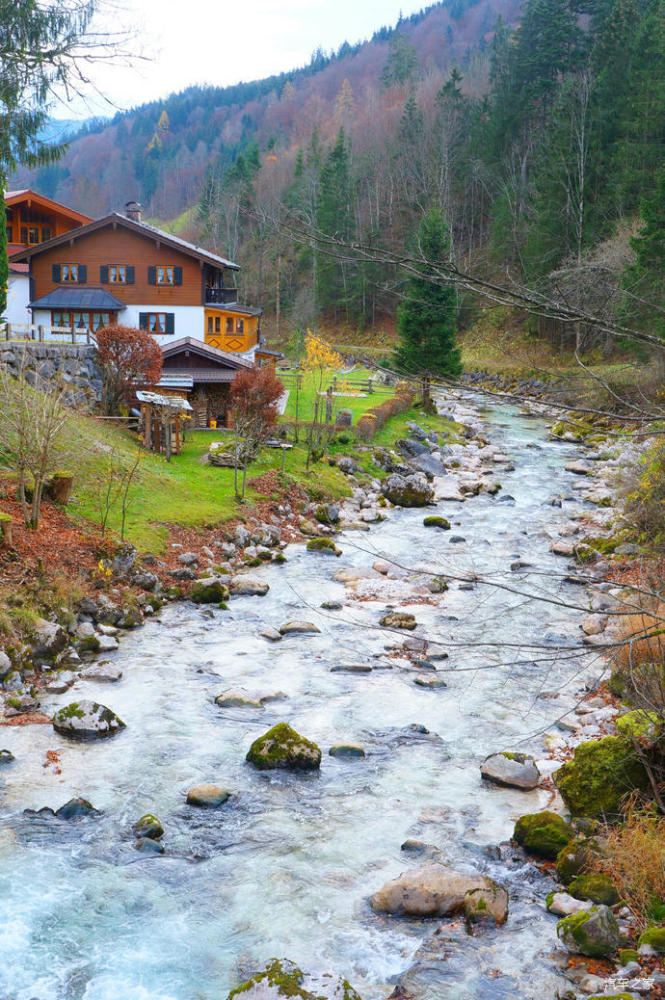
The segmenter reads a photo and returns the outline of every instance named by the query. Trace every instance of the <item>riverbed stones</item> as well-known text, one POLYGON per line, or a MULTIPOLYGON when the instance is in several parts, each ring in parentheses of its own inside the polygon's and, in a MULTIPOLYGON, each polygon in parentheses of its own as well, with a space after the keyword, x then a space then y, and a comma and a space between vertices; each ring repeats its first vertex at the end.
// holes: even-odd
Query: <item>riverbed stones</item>
POLYGON ((273 727, 253 742, 245 758, 260 770, 270 770, 279 769, 297 771, 318 770, 321 762, 321 751, 317 745, 299 734, 287 723, 282 722, 273 727))
POLYGON ((95 809, 89 801, 79 797, 71 799, 54 812, 57 819, 69 821, 78 820, 93 815, 98 815, 98 810, 95 809))
POLYGON ((157 840, 163 836, 164 832, 163 826, 159 819, 152 813, 147 813, 142 816, 133 824, 132 831, 137 838, 144 838, 157 840))
POLYGON ((464 913, 466 920, 470 923, 478 923, 493 922, 498 925, 504 924, 508 916, 509 899, 507 891, 502 886, 495 885, 490 888, 480 888, 467 891, 464 898, 464 913))
POLYGON ((350 664, 336 664, 330 668, 330 672, 337 673, 366 674, 373 672, 373 668, 370 664, 364 663, 352 663, 350 664))
POLYGON ((416 475, 402 476, 396 473, 387 477, 382 484, 382 492, 385 498, 396 506, 411 508, 427 506, 434 499, 434 491, 424 478, 416 475))
POLYGON ((413 631, 417 628, 417 622, 414 615, 409 613, 398 611, 391 611, 380 618, 380 623, 383 627, 413 631))
POLYGON ((492 889, 495 884, 485 876, 460 873, 438 863, 434 863, 403 873, 395 879, 388 882, 370 898, 370 905, 375 912, 386 912, 396 916, 439 917, 463 911, 465 896, 471 889, 492 889))
POLYGON ((75 673, 63 670, 56 673, 46 686, 46 690, 50 693, 55 694, 65 693, 75 682, 77 678, 75 673))
POLYGON ((301 620, 290 620, 279 627, 280 636, 284 636, 297 634, 320 633, 321 630, 313 623, 301 620))
POLYGON ((582 912, 588 912, 593 906, 593 902, 587 901, 579 900, 564 892, 556 892, 551 894, 547 898, 547 907, 548 911, 558 916, 563 917, 582 912))
POLYGON ((308 975, 291 961, 284 959, 271 959, 266 968, 240 984, 228 994, 227 1000, 284 1000, 295 997, 299 1000, 361 1000, 359 995, 346 979, 330 974, 308 975))
POLYGON ((165 852, 165 847, 160 841, 147 837, 138 837, 135 843, 135 849, 144 855, 153 856, 163 855, 165 852))
POLYGON ((0 767, 7 765, 13 762, 15 759, 14 755, 10 751, 6 749, 0 749, 0 767))
POLYGON ((242 575, 232 578, 230 584, 230 588, 232 596, 265 596, 269 591, 269 584, 263 580, 242 575))
POLYGON ((66 632, 59 624, 43 619, 39 619, 33 629, 31 637, 32 655, 34 663, 50 663, 69 646, 69 638, 66 632))
POLYGON ((93 681, 100 683, 116 683, 122 678, 123 672, 121 668, 111 663, 104 662, 95 664, 85 669, 81 674, 82 679, 93 681))
POLYGON ((605 957, 612 954, 621 944, 621 934, 617 921, 608 906, 597 906, 587 911, 571 915, 560 920, 557 925, 557 936, 569 952, 596 958, 605 957))
POLYGON ((187 804, 203 808, 217 808, 227 802, 231 795, 231 791, 223 787, 212 784, 203 784, 190 788, 187 794, 187 804))
POLYGON ((56 732, 75 740, 93 740, 106 738, 116 734, 125 728, 125 723, 109 708, 96 702, 87 700, 82 700, 77 702, 73 702, 57 711, 53 717, 53 726, 56 732))
POLYGON ((360 744, 354 743, 342 743, 331 746, 329 750, 329 756, 347 759, 360 759, 366 756, 364 748, 360 744))
POLYGON ((343 552, 330 537, 316 537, 310 539, 306 544, 306 550, 339 557, 343 552))
POLYGON ((282 636, 278 630, 271 626, 264 626, 260 631, 260 636, 266 639, 271 642, 281 641, 282 636))
POLYGON ((488 782, 502 786, 526 790, 532 790, 538 786, 541 776, 534 758, 524 753, 504 751, 487 757, 481 765, 480 769, 482 778, 488 782))

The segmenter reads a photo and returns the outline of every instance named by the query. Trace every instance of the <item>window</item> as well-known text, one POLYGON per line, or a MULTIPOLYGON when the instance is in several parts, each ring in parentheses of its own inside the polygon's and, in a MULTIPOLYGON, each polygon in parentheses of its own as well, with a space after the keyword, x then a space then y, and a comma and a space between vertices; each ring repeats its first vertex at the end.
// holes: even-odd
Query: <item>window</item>
POLYGON ((48 241, 51 237, 51 229, 48 227, 42 227, 41 233, 41 237, 42 241, 48 241))
POLYGON ((226 334, 234 334, 234 322, 232 317, 226 317, 226 334))
POLYGON ((77 283, 79 280, 79 268, 77 264, 61 264, 61 272, 60 279, 62 282, 77 283))
POLYGON ((115 321, 115 314, 108 312, 95 312, 81 311, 73 312, 60 310, 51 312, 51 324, 52 328, 74 329, 78 331, 87 330, 95 331, 110 324, 115 321))
POLYGON ((29 227, 28 232, 28 242, 32 245, 40 243, 40 231, 38 227, 29 227))
POLYGON ((71 325, 70 320, 70 312, 53 311, 52 314, 51 326, 57 328, 70 328, 71 325))
POLYGON ((150 333, 166 333, 166 313, 147 313, 147 328, 150 333))
POLYGON ((20 242, 25 245, 29 244, 28 243, 28 229, 24 226, 20 226, 20 242))
POLYGON ((127 269, 125 265, 109 265, 109 283, 114 284, 123 284, 127 283, 127 269))
POLYGON ((208 316, 207 323, 207 330, 208 334, 212 334, 213 332, 213 318, 212 316, 208 316))
POLYGON ((156 271, 156 284, 163 284, 174 285, 174 266, 157 266, 156 271))
POLYGON ((109 326, 110 320, 110 313, 93 313, 92 318, 91 329, 94 331, 109 326))
POLYGON ((217 334, 221 332, 221 317, 217 316, 215 318, 215 333, 218 333, 217 334))
POLYGON ((240 318, 237 319, 236 328, 236 332, 240 334, 244 333, 244 320, 240 318))

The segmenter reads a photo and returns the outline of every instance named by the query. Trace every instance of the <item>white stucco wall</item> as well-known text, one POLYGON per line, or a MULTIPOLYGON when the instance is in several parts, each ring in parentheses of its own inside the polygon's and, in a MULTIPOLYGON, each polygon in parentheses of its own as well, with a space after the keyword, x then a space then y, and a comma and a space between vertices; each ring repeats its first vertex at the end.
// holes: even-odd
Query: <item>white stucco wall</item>
POLYGON ((29 289, 29 276, 25 274, 14 274, 10 273, 9 278, 7 299, 6 318, 9 323, 23 326, 31 323, 31 318, 27 306, 30 300, 29 289))
MULTIPOLYGON (((135 305, 131 304, 118 312, 118 323, 122 325, 139 328, 139 314, 143 312, 169 312, 174 314, 174 333, 170 335, 154 335, 157 342, 166 345, 182 337, 189 336, 204 341, 204 310, 202 306, 170 306, 166 308, 162 305, 157 306, 148 304, 135 305)), ((41 325, 49 327, 51 323, 51 310, 34 310, 34 317, 32 321, 36 326, 41 325)))

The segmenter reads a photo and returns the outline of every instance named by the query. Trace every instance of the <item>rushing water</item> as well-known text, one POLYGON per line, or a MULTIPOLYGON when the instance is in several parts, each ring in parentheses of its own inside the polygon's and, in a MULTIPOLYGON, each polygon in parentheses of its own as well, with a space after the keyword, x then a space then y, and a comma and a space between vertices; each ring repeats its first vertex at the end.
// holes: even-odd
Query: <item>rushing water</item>
POLYGON ((466 543, 450 543, 450 534, 423 528, 421 510, 396 510, 369 534, 350 532, 339 537, 344 554, 338 561, 290 546, 287 564, 257 570, 271 585, 267 598, 235 598, 230 611, 207 614, 188 604, 168 607, 145 627, 124 637, 115 659, 125 672, 121 682, 107 686, 80 681, 46 710, 88 696, 111 706, 128 725, 114 740, 82 745, 66 741, 46 726, 1 729, 0 743, 17 756, 0 781, 0 998, 6 1000, 222 1000, 241 972, 261 966, 272 956, 288 957, 309 969, 343 973, 367 1000, 386 997, 436 922, 378 918, 366 898, 386 880, 417 863, 399 850, 409 837, 439 846, 445 861, 462 870, 483 870, 511 889, 511 915, 505 927, 468 939, 442 982, 428 996, 454 999, 552 996, 561 983, 549 957, 555 946, 555 920, 543 910, 548 880, 529 864, 497 861, 487 847, 509 838, 516 815, 546 806, 548 793, 504 790, 481 783, 478 762, 491 751, 521 747, 544 757, 540 735, 571 700, 537 697, 545 690, 579 688, 580 661, 560 658, 536 665, 516 649, 466 644, 541 642, 546 635, 578 638, 579 613, 492 588, 451 589, 436 603, 411 606, 428 638, 438 638, 447 650, 448 689, 429 691, 414 686, 413 671, 390 669, 384 647, 397 637, 377 627, 385 600, 354 601, 332 574, 342 566, 370 567, 378 554, 412 567, 421 558, 447 572, 500 572, 503 583, 521 588, 509 564, 519 557, 547 576, 532 576, 528 587, 579 599, 580 589, 563 582, 546 535, 582 506, 574 500, 554 509, 547 501, 571 483, 563 467, 575 449, 545 441, 543 423, 504 410, 489 416, 491 436, 515 461, 517 471, 497 474, 515 504, 486 496, 440 506, 466 543), (282 718, 321 746, 324 754, 320 775, 259 774, 243 759, 252 740, 282 718), (147 810, 158 814, 165 828, 166 855, 150 859, 136 852, 130 825, 147 810), (262 709, 220 710, 213 696, 236 685, 262 693, 279 690, 289 696, 262 709), (56 808, 76 794, 89 799, 103 815, 76 823, 23 815, 23 809, 56 808), (207 781, 228 786, 236 793, 220 810, 198 810, 184 804, 187 788, 207 781), (278 626, 291 617, 317 621, 322 634, 290 637, 273 646, 258 635, 263 623, 278 626), (347 761, 327 756, 328 746, 345 739, 363 743, 366 759, 347 761), (365 676, 330 672, 331 665, 363 661, 382 667, 365 676), (61 774, 43 764, 49 749, 61 750, 61 774), (347 600, 341 612, 318 613, 323 599, 347 600), (430 736, 408 728, 414 722, 428 727, 430 736))

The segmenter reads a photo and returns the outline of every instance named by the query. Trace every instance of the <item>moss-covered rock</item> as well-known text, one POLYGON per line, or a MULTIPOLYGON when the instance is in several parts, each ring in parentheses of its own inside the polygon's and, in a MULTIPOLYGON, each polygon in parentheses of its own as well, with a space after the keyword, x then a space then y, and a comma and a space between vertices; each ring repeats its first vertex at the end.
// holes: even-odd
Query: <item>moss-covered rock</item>
POLYGON ((306 974, 291 961, 272 959, 265 968, 232 990, 228 995, 227 1000, 240 996, 244 1000, 280 1000, 284 998, 300 998, 300 1000, 361 1000, 359 995, 347 980, 337 976, 325 974, 315 976, 306 974))
POLYGON ((582 744, 577 747, 572 758, 555 773, 554 780, 572 814, 578 816, 601 816, 619 814, 623 797, 634 791, 647 789, 648 779, 643 766, 637 758, 631 742, 624 737, 616 736, 582 744))
POLYGON ((640 738, 644 737, 648 739, 652 739, 658 734, 659 724, 657 713, 637 709, 626 713, 618 717, 615 723, 617 731, 622 735, 629 738, 633 736, 640 738))
POLYGON ((194 582, 189 594, 190 599, 196 603, 217 604, 224 602, 229 599, 229 589, 220 579, 214 578, 202 579, 194 582))
POLYGON ((569 894, 579 900, 588 900, 598 904, 612 906, 619 901, 619 894, 608 875, 597 873, 599 874, 582 874, 573 879, 569 886, 569 894))
POLYGON ((544 811, 537 813, 524 815, 516 822, 513 837, 524 849, 538 856, 551 860, 555 860, 562 848, 572 840, 574 836, 573 828, 560 816, 549 811, 544 811))
POLYGON ((53 717, 53 726, 55 731, 70 738, 80 740, 93 740, 109 737, 124 729, 125 725, 112 710, 98 703, 86 700, 74 702, 58 710, 53 717))
POLYGON ((164 833, 164 829, 158 818, 152 814, 144 814, 139 820, 134 823, 132 829, 136 837, 152 839, 156 840, 162 837, 164 833))
POLYGON ((638 947, 645 945, 650 946, 658 954, 665 954, 665 927, 652 927, 643 932, 639 938, 638 943, 638 947))
POLYGON ((438 528, 444 530, 450 530, 451 528, 450 522, 444 517, 436 515, 432 515, 424 518, 423 521, 424 526, 438 528))
POLYGON ((598 906, 588 911, 571 915, 560 920, 557 925, 557 935, 569 952, 598 958, 610 955, 618 948, 621 942, 621 936, 618 924, 611 910, 606 906, 598 906))
POLYGON ((255 740, 246 756, 246 760, 261 770, 276 769, 299 770, 315 770, 320 767, 321 751, 317 745, 301 736, 287 723, 282 722, 271 728, 267 733, 255 740))
POLYGON ((629 948, 620 950, 619 955, 619 961, 622 967, 632 962, 638 962, 640 957, 637 950, 629 948))
POLYGON ((338 548, 332 539, 328 537, 317 537, 309 540, 306 545, 307 551, 314 551, 332 555, 339 556, 342 554, 342 550, 338 548))
POLYGON ((557 878, 565 885, 569 885, 574 879, 588 871, 593 860, 602 854, 598 841, 593 838, 583 836, 579 836, 563 847, 557 856, 556 863, 556 870, 557 878))

